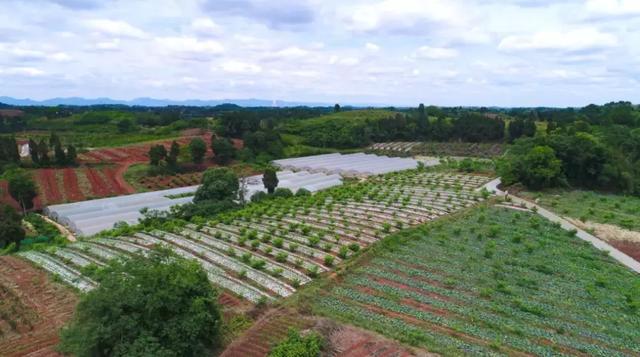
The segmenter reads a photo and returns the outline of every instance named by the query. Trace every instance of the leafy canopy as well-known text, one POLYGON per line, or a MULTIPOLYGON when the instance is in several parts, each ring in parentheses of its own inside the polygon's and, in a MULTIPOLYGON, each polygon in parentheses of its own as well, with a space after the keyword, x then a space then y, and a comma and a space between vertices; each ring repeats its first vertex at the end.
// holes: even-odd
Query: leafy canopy
POLYGON ((210 200, 232 200, 237 198, 239 187, 238 177, 233 171, 227 168, 212 168, 214 169, 209 169, 203 174, 202 183, 196 192, 194 199, 194 202, 198 202, 210 200))
POLYGON ((94 273, 100 286, 82 297, 70 326, 61 331, 61 352, 82 356, 200 356, 217 343, 221 320, 216 300, 216 292, 208 281, 206 273, 197 263, 183 259, 166 249, 156 248, 145 258, 132 258, 112 261, 107 267, 94 273))

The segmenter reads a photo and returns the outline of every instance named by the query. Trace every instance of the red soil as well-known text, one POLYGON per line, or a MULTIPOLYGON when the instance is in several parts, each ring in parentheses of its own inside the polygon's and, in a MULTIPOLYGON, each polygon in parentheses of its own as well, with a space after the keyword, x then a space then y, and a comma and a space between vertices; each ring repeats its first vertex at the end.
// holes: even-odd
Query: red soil
POLYGON ((110 192, 108 187, 99 174, 95 169, 88 167, 85 171, 88 181, 90 182, 92 193, 95 197, 103 197, 108 196, 110 192))
POLYGON ((640 243, 636 242, 629 241, 623 240, 610 240, 608 243, 631 257, 640 263, 640 243))
POLYGON ((63 179, 67 200, 72 201, 81 201, 85 199, 84 193, 83 195, 78 184, 78 180, 75 169, 70 168, 65 168, 63 171, 63 179))
POLYGON ((52 204, 59 203, 63 201, 63 197, 59 189, 54 169, 41 169, 37 171, 38 175, 38 180, 43 191, 47 204, 52 204))
POLYGON ((230 345, 226 349, 220 356, 223 357, 262 357, 266 356, 273 345, 285 338, 290 327, 301 329, 309 326, 309 322, 292 313, 280 310, 275 310, 268 313, 251 327, 244 335, 237 339, 230 345))
MULTIPOLYGON (((0 285, 11 296, 16 297, 14 306, 18 306, 18 313, 22 316, 10 316, 19 321, 16 331, 0 334, 0 356, 58 356, 54 349, 58 341, 58 331, 71 317, 78 299, 69 289, 48 280, 46 273, 15 257, 0 257, 0 285)), ((0 317, 0 326, 6 326, 1 323, 4 321, 0 317)))
POLYGON ((4 180, 0 180, 0 202, 6 204, 7 204, 18 210, 20 210, 21 209, 19 204, 10 196, 8 189, 8 182, 4 180))

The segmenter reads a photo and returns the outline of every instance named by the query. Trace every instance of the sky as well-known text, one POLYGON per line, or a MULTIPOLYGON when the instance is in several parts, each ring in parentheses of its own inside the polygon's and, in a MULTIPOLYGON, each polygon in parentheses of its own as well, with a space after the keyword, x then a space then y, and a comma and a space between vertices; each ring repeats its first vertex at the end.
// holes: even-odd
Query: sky
POLYGON ((258 98, 262 99, 330 103, 359 103, 393 105, 494 106, 577 106, 621 100, 640 102, 640 5, 640 0, 152 0, 0 0, 0 96, 39 99, 70 97, 129 99, 140 97, 183 100, 188 99, 258 98))

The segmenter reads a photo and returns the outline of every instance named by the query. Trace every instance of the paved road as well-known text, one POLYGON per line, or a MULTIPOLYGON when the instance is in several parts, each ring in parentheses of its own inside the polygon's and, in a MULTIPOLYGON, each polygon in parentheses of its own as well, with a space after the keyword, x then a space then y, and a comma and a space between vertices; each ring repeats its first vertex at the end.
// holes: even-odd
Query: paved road
MULTIPOLYGON (((550 221, 555 222, 560 224, 562 228, 568 231, 577 230, 576 236, 581 239, 590 243, 598 249, 607 252, 613 258, 635 272, 640 273, 640 263, 634 259, 612 246, 589 233, 572 224, 566 220, 552 212, 532 202, 509 194, 509 196, 514 204, 519 205, 524 204, 527 208, 532 209, 536 206, 537 213, 550 221)), ((499 196, 504 196, 507 194, 497 188, 500 183, 499 178, 488 183, 483 187, 499 196)))

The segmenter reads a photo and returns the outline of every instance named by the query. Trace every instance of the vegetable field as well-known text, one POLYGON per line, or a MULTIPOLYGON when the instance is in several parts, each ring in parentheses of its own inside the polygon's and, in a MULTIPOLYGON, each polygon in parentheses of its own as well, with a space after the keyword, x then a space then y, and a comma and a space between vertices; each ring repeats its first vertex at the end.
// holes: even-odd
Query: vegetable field
POLYGON ((485 197, 475 190, 487 181, 485 177, 411 171, 387 175, 325 191, 310 196, 269 200, 250 205, 245 209, 221 216, 215 221, 192 224, 163 231, 141 232, 128 237, 104 238, 77 243, 48 253, 31 253, 24 256, 80 289, 90 289, 93 284, 90 274, 84 274, 89 266, 99 266, 108 260, 124 254, 143 254, 154 245, 166 245, 181 256, 198 261, 208 273, 212 282, 254 303, 292 295, 299 287, 311 281, 323 272, 328 272, 363 248, 398 230, 423 223, 482 201, 485 197))
POLYGON ((594 248, 558 227, 531 213, 496 207, 481 207, 470 212, 396 234, 376 247, 376 255, 363 262, 319 294, 313 305, 316 312, 373 330, 412 345, 449 355, 571 355, 623 356, 640 354, 640 278, 594 248))

